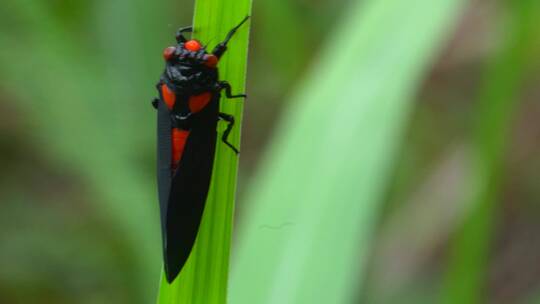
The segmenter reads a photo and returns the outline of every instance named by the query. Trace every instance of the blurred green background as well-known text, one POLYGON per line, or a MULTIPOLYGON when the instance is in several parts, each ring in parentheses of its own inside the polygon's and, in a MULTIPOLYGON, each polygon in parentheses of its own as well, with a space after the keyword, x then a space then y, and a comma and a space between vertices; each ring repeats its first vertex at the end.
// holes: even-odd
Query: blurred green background
MULTIPOLYGON (((163 67, 161 50, 174 42, 174 31, 180 26, 191 23, 192 1, 134 1, 4 0, 0 6, 0 221, 0 303, 152 303, 156 297, 161 260, 154 164, 155 114, 149 103, 155 92, 154 86, 163 67)), ((471 303, 540 303, 540 206, 540 60, 539 6, 530 1, 471 0, 448 37, 418 92, 391 179, 370 248, 366 284, 358 288, 359 303, 440 303, 461 303, 464 297, 471 303), (482 288, 478 300, 466 296, 467 285, 482 288), (470 181, 478 174, 485 174, 486 185, 477 185, 470 181)), ((274 128, 294 89, 302 82, 335 25, 351 0, 287 1, 254 1, 248 76, 248 92, 243 125, 237 217, 240 222, 248 203, 242 200, 274 128)))

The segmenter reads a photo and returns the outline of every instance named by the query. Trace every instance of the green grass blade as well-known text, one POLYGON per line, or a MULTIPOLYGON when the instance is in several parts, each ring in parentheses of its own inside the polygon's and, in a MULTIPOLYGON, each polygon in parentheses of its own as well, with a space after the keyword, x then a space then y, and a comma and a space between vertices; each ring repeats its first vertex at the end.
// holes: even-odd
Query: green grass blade
MULTIPOLYGON (((219 141, 215 159, 211 188, 207 200, 202 222, 194 248, 178 278, 170 285, 162 278, 158 303, 163 304, 199 303, 203 304, 212 303, 225 303, 227 295, 228 269, 235 193, 236 187, 238 157, 226 146, 219 141)), ((196 4, 194 21, 195 37, 204 42, 209 42, 211 47, 221 41, 232 27, 236 25, 247 15, 251 13, 251 0, 198 0, 196 4)), ((234 93, 244 92, 247 59, 249 22, 242 26, 229 44, 229 48, 219 64, 220 72, 220 78, 230 82, 234 93)), ((221 106, 221 111, 234 115, 236 119, 235 127, 229 138, 233 145, 239 147, 243 104, 241 101, 226 101, 222 99, 221 106)), ((220 125, 220 133, 224 126, 220 125)))
POLYGON ((410 109, 412 98, 450 25, 452 25, 465 1, 446 0, 380 1, 355 1, 343 17, 343 23, 337 26, 334 37, 320 56, 320 62, 313 70, 280 124, 273 143, 247 200, 254 207, 246 214, 239 238, 239 250, 234 259, 231 281, 231 304, 298 303, 347 303, 360 287, 364 262, 369 249, 370 239, 382 194, 396 149, 410 109))
POLYGON ((486 282, 494 225, 497 217, 498 197, 503 176, 502 171, 507 143, 515 111, 519 104, 519 94, 523 80, 529 68, 528 59, 533 53, 537 27, 536 21, 540 16, 540 5, 534 0, 507 3, 509 15, 507 26, 504 30, 505 38, 501 53, 496 55, 487 67, 483 87, 480 93, 473 150, 475 163, 472 183, 471 210, 464 222, 454 241, 443 289, 441 303, 459 303, 470 304, 487 302, 486 282))

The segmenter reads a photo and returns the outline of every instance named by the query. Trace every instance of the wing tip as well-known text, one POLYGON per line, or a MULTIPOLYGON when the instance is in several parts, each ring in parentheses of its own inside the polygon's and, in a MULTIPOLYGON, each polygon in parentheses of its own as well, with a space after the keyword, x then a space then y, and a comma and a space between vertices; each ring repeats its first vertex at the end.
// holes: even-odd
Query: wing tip
POLYGON ((178 276, 179 272, 166 272, 166 279, 169 284, 172 284, 173 282, 176 278, 178 276))
POLYGON ((172 284, 173 282, 178 276, 182 267, 172 267, 166 263, 165 264, 165 275, 166 279, 169 284, 172 284))

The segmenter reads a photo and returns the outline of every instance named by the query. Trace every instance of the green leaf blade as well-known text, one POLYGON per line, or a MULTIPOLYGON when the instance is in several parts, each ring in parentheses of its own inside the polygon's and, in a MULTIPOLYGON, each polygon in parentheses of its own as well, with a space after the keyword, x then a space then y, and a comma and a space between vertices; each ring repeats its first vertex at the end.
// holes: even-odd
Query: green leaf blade
MULTIPOLYGON (((231 149, 218 140, 211 185, 199 233, 193 251, 178 278, 170 285, 162 278, 158 303, 162 304, 201 303, 226 303, 231 235, 237 177, 238 157, 231 149)), ((209 50, 225 38, 226 34, 246 16, 250 14, 251 8, 251 0, 236 1, 228 0, 198 0, 195 7, 194 26, 194 38, 208 44, 209 50)), ((229 43, 227 51, 219 62, 220 80, 226 80, 231 84, 234 94, 243 93, 245 88, 249 30, 250 22, 246 22, 237 32, 229 43)), ((222 98, 220 106, 221 111, 235 116, 235 125, 229 137, 229 141, 237 148, 240 143, 240 132, 242 119, 243 101, 237 99, 229 100, 222 98)), ((220 122, 218 127, 219 139, 224 129, 224 125, 220 122)))

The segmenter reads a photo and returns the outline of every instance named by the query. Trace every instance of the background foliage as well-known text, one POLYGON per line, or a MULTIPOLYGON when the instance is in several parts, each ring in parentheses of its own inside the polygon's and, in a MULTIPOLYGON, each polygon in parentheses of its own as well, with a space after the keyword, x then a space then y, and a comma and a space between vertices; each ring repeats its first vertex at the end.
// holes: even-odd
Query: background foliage
MULTIPOLYGON (((176 27, 191 23, 192 1, 72 1, 4 0, 0 6, 0 231, 0 303, 152 303, 156 298, 160 266, 160 242, 154 176, 154 113, 148 102, 155 94, 154 84, 162 68, 161 50, 172 42, 176 27)), ((391 185, 381 185, 381 213, 369 219, 377 224, 362 252, 366 257, 363 285, 357 284, 357 303, 438 303, 441 298, 457 303, 537 303, 540 299, 540 276, 535 266, 540 256, 539 222, 540 140, 540 85, 540 29, 536 25, 540 12, 537 1, 504 1, 472 0, 458 19, 458 27, 439 38, 444 49, 434 59, 425 57, 430 72, 420 80, 421 88, 413 97, 410 123, 400 127, 405 139, 395 139, 397 158, 390 169, 391 185), (470 181, 489 181, 493 175, 496 179, 480 186, 470 181), (482 189, 489 191, 480 196, 471 194, 482 189)), ((324 46, 336 33, 331 31, 343 17, 352 1, 276 1, 262 0, 254 3, 246 110, 244 122, 237 217, 241 225, 248 217, 246 189, 257 191, 256 184, 250 186, 261 155, 286 109, 293 89, 311 75, 324 46)), ((382 29, 371 34, 392 46, 392 37, 385 37, 382 29)), ((382 10, 393 9, 395 1, 379 1, 382 10)), ((242 269, 233 257, 233 269, 242 269)))

